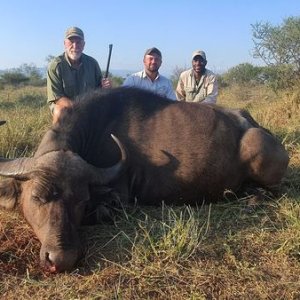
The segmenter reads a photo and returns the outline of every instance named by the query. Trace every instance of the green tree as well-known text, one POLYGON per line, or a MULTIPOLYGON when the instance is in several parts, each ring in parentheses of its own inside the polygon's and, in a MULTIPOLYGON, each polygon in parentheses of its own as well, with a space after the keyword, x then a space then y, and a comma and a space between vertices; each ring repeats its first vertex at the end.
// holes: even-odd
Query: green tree
POLYGON ((291 65, 285 64, 281 64, 283 65, 274 65, 262 67, 262 71, 260 75, 260 77, 263 81, 266 84, 270 87, 276 92, 276 91, 288 88, 294 86, 295 82, 295 77, 292 77, 293 71, 293 69, 291 65))
POLYGON ((262 67, 254 66, 252 64, 248 63, 243 63, 231 68, 224 74, 222 76, 223 84, 224 82, 227 86, 233 83, 238 84, 249 84, 247 83, 257 84, 262 83, 261 72, 262 74, 262 67))
POLYGON ((13 71, 8 71, 2 74, 0 79, 2 84, 6 85, 10 85, 17 86, 24 84, 29 81, 29 78, 20 72, 21 71, 11 70, 13 71))
POLYGON ((295 84, 295 80, 300 80, 300 17, 289 17, 283 21, 282 25, 274 26, 269 23, 260 23, 252 24, 254 47, 253 57, 262 59, 268 66, 273 66, 280 67, 281 73, 281 77, 276 79, 280 81, 280 86, 289 87, 295 84), (283 72, 284 68, 288 70, 288 72, 283 72))
POLYGON ((16 86, 21 85, 42 86, 46 84, 46 79, 44 78, 42 73, 40 69, 38 68, 33 64, 23 64, 19 67, 8 70, 0 76, 1 83, 4 85, 11 85, 16 86))
POLYGON ((16 70, 18 71, 22 74, 24 74, 29 79, 28 81, 28 85, 37 86, 41 86, 46 84, 45 78, 44 78, 42 73, 40 69, 35 66, 37 65, 31 64, 23 64, 16 70))
POLYGON ((123 78, 119 76, 112 76, 111 78, 112 82, 112 86, 114 87, 118 87, 122 85, 124 81, 124 78, 123 78))

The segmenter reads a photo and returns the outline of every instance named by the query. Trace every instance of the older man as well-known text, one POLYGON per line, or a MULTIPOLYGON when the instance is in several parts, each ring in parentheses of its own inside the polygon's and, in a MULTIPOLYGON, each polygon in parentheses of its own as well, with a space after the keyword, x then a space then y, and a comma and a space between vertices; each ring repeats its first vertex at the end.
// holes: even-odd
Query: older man
POLYGON ((65 32, 64 46, 65 50, 63 54, 57 57, 50 63, 47 74, 47 93, 51 111, 53 115, 53 123, 57 122, 63 109, 72 105, 72 102, 76 96, 83 93, 96 88, 107 88, 111 87, 111 80, 102 78, 101 70, 97 61, 93 58, 83 53, 85 43, 83 31, 77 27, 71 27, 65 32))
POLYGON ((143 60, 144 66, 144 70, 133 74, 127 77, 122 86, 132 86, 152 91, 160 95, 176 101, 176 96, 173 90, 172 84, 170 80, 163 76, 159 74, 159 69, 162 63, 162 55, 159 49, 153 47, 146 50, 143 60))
POLYGON ((178 100, 190 102, 215 103, 217 102, 218 87, 216 75, 211 71, 206 68, 207 61, 205 52, 201 50, 198 50, 192 53, 192 68, 181 73, 179 79, 176 90, 176 96, 178 100))

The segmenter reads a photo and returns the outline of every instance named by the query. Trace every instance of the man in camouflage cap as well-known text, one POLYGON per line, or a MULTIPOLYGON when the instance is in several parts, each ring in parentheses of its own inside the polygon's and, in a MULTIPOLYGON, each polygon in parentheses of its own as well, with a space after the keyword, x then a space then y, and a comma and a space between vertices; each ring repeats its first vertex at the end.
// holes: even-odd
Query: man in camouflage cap
POLYGON ((111 80, 102 78, 101 70, 97 61, 93 58, 83 53, 85 42, 83 31, 77 27, 69 27, 65 34, 64 44, 65 52, 61 55, 55 58, 49 65, 47 73, 47 97, 53 117, 53 123, 57 122, 64 108, 70 107, 75 97, 88 91, 98 88, 107 88, 111 87, 111 80))

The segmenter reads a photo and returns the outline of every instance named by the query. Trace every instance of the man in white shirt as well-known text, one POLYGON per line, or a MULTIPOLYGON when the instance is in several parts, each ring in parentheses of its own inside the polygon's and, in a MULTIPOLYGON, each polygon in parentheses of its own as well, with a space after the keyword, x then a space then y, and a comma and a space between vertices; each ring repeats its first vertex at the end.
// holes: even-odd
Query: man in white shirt
POLYGON ((146 50, 143 61, 144 65, 144 70, 133 74, 127 77, 124 82, 122 86, 130 86, 152 91, 164 97, 174 100, 176 100, 176 96, 172 86, 172 82, 164 76, 160 75, 158 71, 162 63, 162 56, 160 50, 154 47, 146 50))

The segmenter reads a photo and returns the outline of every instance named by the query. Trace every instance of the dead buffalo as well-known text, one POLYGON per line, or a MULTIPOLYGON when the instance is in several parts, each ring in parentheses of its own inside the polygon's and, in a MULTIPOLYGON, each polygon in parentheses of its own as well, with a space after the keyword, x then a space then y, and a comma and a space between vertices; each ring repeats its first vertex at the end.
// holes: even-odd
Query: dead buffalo
POLYGON ((225 190, 237 191, 245 182, 251 182, 264 187, 271 187, 279 184, 286 170, 289 161, 287 152, 278 140, 264 129, 245 111, 224 109, 216 106, 202 104, 178 102, 166 99, 149 92, 131 88, 118 88, 110 90, 97 91, 79 98, 73 108, 66 111, 60 120, 46 133, 33 158, 22 158, 11 160, 2 159, 0 163, 0 175, 13 178, 0 182, 0 200, 3 207, 11 208, 20 203, 25 217, 32 227, 41 243, 40 259, 43 266, 53 272, 72 269, 79 255, 79 237, 76 229, 92 206, 103 205, 101 195, 95 187, 110 183, 110 188, 117 192, 121 201, 127 202, 134 198, 141 204, 158 204, 163 200, 168 202, 189 203, 221 199, 225 190), (124 149, 121 149, 123 159, 118 163, 120 159, 120 149, 111 138, 111 133, 119 138, 126 151, 125 169, 120 173, 125 158, 124 149), (101 169, 114 165, 113 172, 110 167, 103 176, 101 169))

